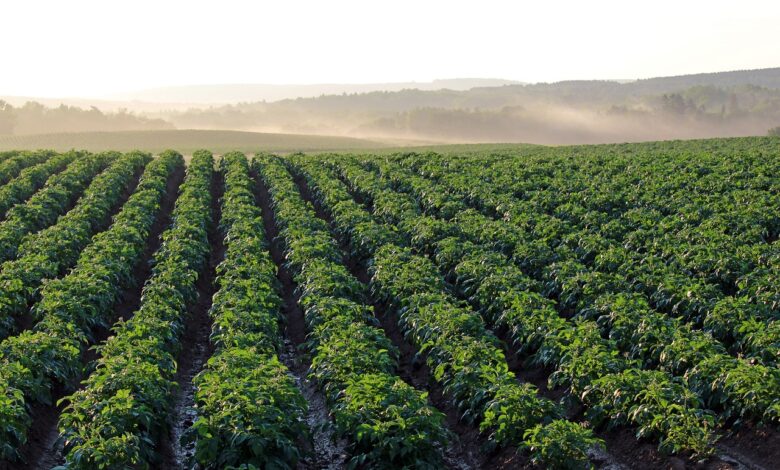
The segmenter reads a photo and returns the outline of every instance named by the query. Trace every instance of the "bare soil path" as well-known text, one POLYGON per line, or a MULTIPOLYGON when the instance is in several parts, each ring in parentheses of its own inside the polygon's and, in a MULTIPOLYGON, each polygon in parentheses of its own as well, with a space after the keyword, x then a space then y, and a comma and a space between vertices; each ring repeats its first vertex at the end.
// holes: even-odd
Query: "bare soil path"
POLYGON ((310 454, 299 463, 298 469, 343 469, 348 458, 347 442, 335 439, 324 396, 316 386, 307 376, 311 361, 302 349, 306 339, 306 330, 304 316, 298 302, 295 283, 290 272, 285 266, 284 252, 275 220, 268 190, 261 178, 253 173, 253 177, 257 183, 256 190, 257 200, 261 208, 268 245, 273 259, 278 268, 277 277, 281 286, 281 292, 284 303, 285 331, 285 342, 286 350, 280 355, 280 359, 289 369, 308 404, 308 413, 306 420, 312 434, 311 448, 307 449, 310 454))
POLYGON ((208 235, 210 250, 206 271, 199 276, 196 284, 198 293, 197 301, 189 309, 181 342, 182 348, 177 359, 176 390, 169 420, 168 434, 161 437, 158 447, 161 457, 161 469, 182 469, 188 467, 195 450, 194 442, 183 442, 183 437, 197 417, 194 407, 194 388, 193 379, 201 370, 213 352, 213 348, 209 340, 212 324, 209 313, 216 288, 216 267, 224 259, 225 249, 222 234, 218 228, 221 215, 221 200, 224 190, 224 180, 221 172, 215 172, 212 181, 212 222, 208 235))

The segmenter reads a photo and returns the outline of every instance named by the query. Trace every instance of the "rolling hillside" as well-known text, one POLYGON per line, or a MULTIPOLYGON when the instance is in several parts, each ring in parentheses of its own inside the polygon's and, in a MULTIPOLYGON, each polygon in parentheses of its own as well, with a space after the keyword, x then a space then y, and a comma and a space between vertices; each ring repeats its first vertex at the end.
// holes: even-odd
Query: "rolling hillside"
POLYGON ((260 150, 276 152, 354 150, 386 147, 382 143, 354 138, 291 134, 279 134, 213 130, 164 130, 155 131, 93 132, 49 134, 0 137, 0 150, 30 150, 43 148, 61 151, 76 149, 98 151, 111 149, 119 151, 140 150, 156 153, 169 148, 175 148, 184 153, 191 153, 198 148, 209 148, 216 152, 226 152, 231 150, 254 151, 260 150))

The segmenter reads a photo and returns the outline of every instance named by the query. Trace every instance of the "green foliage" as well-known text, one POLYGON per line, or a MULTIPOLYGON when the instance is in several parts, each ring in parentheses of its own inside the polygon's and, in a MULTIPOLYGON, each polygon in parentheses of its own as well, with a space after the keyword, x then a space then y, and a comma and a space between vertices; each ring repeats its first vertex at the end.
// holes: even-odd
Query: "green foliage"
MULTIPOLYGON (((435 380, 443 385, 445 393, 461 411, 463 420, 481 422, 480 429, 489 434, 494 445, 520 445, 524 431, 541 422, 547 422, 561 415, 561 409, 551 401, 540 398, 536 389, 528 384, 518 385, 508 365, 498 340, 488 331, 481 318, 447 294, 447 284, 430 261, 392 243, 387 243, 370 253, 371 288, 375 297, 385 299, 396 309, 402 331, 426 358, 435 380)), ((378 231, 376 222, 355 213, 361 210, 342 185, 333 184, 333 176, 316 164, 299 158, 296 169, 315 190, 319 201, 333 216, 337 232, 349 234, 348 240, 361 240, 378 231), (351 227, 338 225, 361 218, 363 224, 351 227)), ((399 230, 402 234, 416 226, 415 202, 407 201, 399 194, 376 193, 366 188, 361 197, 372 200, 375 207, 382 205, 386 210, 376 210, 378 217, 393 222, 404 221, 405 228, 399 230)), ((365 252, 352 246, 353 254, 365 252)), ((430 234, 447 233, 430 230, 430 234)), ((424 244, 421 237, 416 243, 424 244)))
POLYGON ((498 388, 492 399, 485 408, 484 418, 480 425, 480 430, 492 430, 491 439, 497 442, 523 442, 526 438, 524 434, 533 428, 560 416, 561 411, 552 401, 541 401, 536 397, 537 391, 529 384, 525 383, 518 387, 504 385, 498 388))
POLYGON ((281 344, 279 317, 282 301, 277 293, 276 268, 264 243, 264 232, 260 211, 255 203, 247 160, 243 154, 232 153, 222 157, 221 166, 225 179, 225 191, 222 201, 222 217, 220 221, 226 249, 225 258, 217 268, 219 288, 213 299, 210 315, 213 321, 211 340, 216 349, 203 370, 195 379, 195 396, 198 417, 188 432, 196 444, 195 461, 207 468, 238 467, 251 464, 257 468, 294 468, 302 453, 298 446, 306 438, 308 431, 305 423, 306 403, 289 372, 275 355, 281 344))
POLYGON ((525 447, 529 450, 532 463, 563 469, 572 469, 593 468, 588 460, 587 453, 592 447, 604 447, 603 441, 593 436, 591 431, 573 422, 562 420, 557 420, 545 425, 540 424, 526 431, 524 435, 525 441, 525 447))
POLYGON ((339 435, 350 438, 350 466, 377 468, 437 468, 442 464, 439 450, 449 437, 443 429, 444 416, 428 404, 426 395, 394 376, 396 353, 389 340, 367 312, 365 287, 350 274, 342 263, 342 253, 326 222, 316 216, 313 207, 302 198, 291 175, 278 158, 262 156, 255 160, 255 166, 270 194, 275 217, 284 244, 287 263, 293 273, 309 330, 308 346, 312 354, 311 375, 324 390, 339 435))
MULTIPOLYGON (((572 201, 560 206, 556 219, 519 212, 511 199, 463 179, 462 194, 447 186, 462 174, 428 165, 434 180, 447 178, 446 183, 421 180, 419 176, 380 159, 368 159, 356 164, 354 159, 342 158, 324 163, 336 169, 354 192, 366 202, 379 220, 395 224, 415 247, 434 256, 442 272, 452 279, 457 290, 490 323, 503 328, 519 351, 534 352, 533 360, 556 369, 551 378, 552 386, 568 386, 573 396, 584 400, 600 379, 617 387, 622 374, 638 374, 641 367, 661 367, 664 382, 678 384, 665 388, 666 399, 686 404, 685 408, 667 407, 663 401, 635 394, 628 407, 639 406, 647 413, 620 414, 621 405, 600 399, 585 404, 596 409, 611 409, 611 421, 634 425, 658 438, 662 449, 675 452, 686 450, 702 455, 710 454, 714 426, 703 406, 728 409, 724 416, 749 416, 767 419, 760 409, 770 412, 778 394, 774 380, 758 391, 764 402, 738 396, 736 382, 730 387, 717 378, 724 375, 712 369, 698 377, 704 381, 694 383, 670 381, 670 375, 684 376, 694 365, 707 358, 727 358, 727 351, 709 335, 692 329, 683 322, 652 310, 659 308, 683 315, 686 320, 697 323, 709 317, 719 289, 699 280, 680 282, 687 291, 666 282, 664 289, 653 289, 648 302, 641 291, 623 298, 614 296, 642 287, 621 273, 593 271, 589 264, 604 263, 601 252, 617 253, 615 243, 598 234, 583 233, 567 224, 597 217, 572 201), (556 248, 558 259, 548 258, 538 265, 527 258, 528 250, 516 260, 522 271, 501 255, 517 256, 519 247, 540 240, 563 245, 556 248), (474 208, 454 212, 441 210, 446 204, 446 194, 466 197, 474 208), (559 312, 574 311, 581 320, 572 324, 557 316, 559 312), (490 219, 504 212, 504 218, 516 218, 519 227, 490 219), (457 225, 443 226, 444 219, 457 220, 457 225), (359 165, 379 170, 379 178, 359 165), (553 304, 535 293, 555 297, 553 304), (420 216, 426 210, 438 218, 420 216), (657 422, 657 416, 665 416, 666 422, 657 422), (405 201, 399 191, 409 193, 405 201), (533 222, 531 217, 540 217, 543 221, 533 222)), ((413 302, 415 289, 446 290, 446 286, 421 275, 407 277, 399 266, 396 288, 404 302, 413 302)), ((759 336, 759 328, 743 322, 742 336, 756 344, 773 344, 774 335, 759 336)), ((395 248, 383 247, 374 256, 375 281, 388 283, 392 277, 379 277, 387 266, 377 266, 376 258, 385 260, 395 248)), ((322 174, 318 180, 327 178, 315 162, 299 160, 309 174, 322 174)), ((412 335, 425 351, 435 347, 423 329, 418 336, 412 335)), ((468 159, 463 166, 449 161, 443 166, 460 166, 463 171, 475 171, 468 159)), ((436 325, 438 332, 451 331, 446 321, 436 325)), ((404 305, 400 311, 402 323, 412 308, 404 305)), ((425 273, 430 269, 415 265, 408 272, 425 273)), ((770 370, 754 365, 754 374, 767 374, 770 370)), ((414 265, 414 258, 407 258, 398 265, 414 265)), ((407 162, 422 168, 414 155, 407 162)), ((646 274, 631 272, 637 279, 646 274)), ((506 166, 508 175, 516 168, 506 166)), ((493 164, 478 162, 486 168, 493 164)))
POLYGON ((591 419, 599 422, 609 419, 610 426, 616 426, 622 423, 635 423, 639 425, 637 432, 637 437, 658 437, 661 451, 673 453, 689 450, 700 456, 708 456, 712 451, 713 439, 711 434, 716 422, 713 415, 701 409, 701 402, 695 394, 686 388, 684 381, 669 378, 660 371, 639 371, 630 369, 618 374, 608 375, 595 380, 582 394, 583 402, 591 406, 589 412, 591 419))
POLYGON ((69 164, 83 154, 72 151, 61 154, 54 155, 47 160, 22 170, 18 177, 15 178, 7 184, 0 187, 0 219, 4 216, 9 209, 15 205, 23 202, 32 196, 36 191, 42 187, 48 178, 52 175, 60 172, 69 164))
POLYGON ((0 161, 0 185, 4 185, 14 178, 19 175, 22 170, 29 167, 47 161, 55 155, 49 151, 39 151, 30 153, 24 152, 4 160, 0 161))
POLYGON ((260 353, 252 348, 227 347, 220 351, 209 360, 204 371, 196 378, 198 415, 190 431, 197 444, 195 458, 202 466, 222 468, 229 465, 236 466, 242 463, 252 464, 260 468, 293 468, 301 455, 297 441, 308 433, 303 417, 306 409, 306 403, 287 370, 275 357, 260 353))
MULTIPOLYGON (((771 420, 780 392, 771 370, 777 359, 776 307, 780 298, 772 285, 775 267, 770 243, 778 234, 777 220, 757 207, 777 199, 770 191, 776 161, 762 157, 778 149, 767 139, 720 141, 668 144, 663 158, 657 158, 664 144, 570 148, 576 158, 562 158, 559 149, 536 149, 524 157, 479 155, 458 159, 434 154, 328 159, 324 164, 335 168, 353 192, 364 198, 378 219, 395 224, 414 246, 432 256, 460 294, 490 322, 507 330, 513 345, 539 362, 556 367, 552 383, 571 386, 575 395, 585 391, 595 379, 645 368, 686 379, 673 395, 684 402, 687 392, 696 393, 698 413, 709 406, 726 418, 771 420), (446 200, 447 194, 455 203, 467 200, 469 208, 454 214, 441 209, 446 200), (762 382, 748 393, 741 385, 749 375, 762 382), (625 192, 639 180, 646 182, 643 192, 625 192), (425 227, 424 243, 414 242, 422 238, 411 227, 425 227), (581 322, 569 323, 558 316, 576 316, 581 322), (448 228, 442 225, 443 220, 457 221, 448 228), (534 294, 553 297, 553 304, 534 294), (421 213, 433 215, 423 223, 421 213), (397 209, 419 205, 418 210, 397 209), (734 198, 746 202, 735 206, 734 198), (709 363, 722 366, 697 367, 709 363)), ((702 433, 692 426, 689 438, 667 436, 701 451, 702 433)), ((685 410, 667 410, 656 402, 659 413, 675 412, 680 423, 687 421, 685 410)), ((633 424, 643 427, 650 423, 650 417, 636 414, 633 424)), ((668 432, 686 432, 685 426, 669 427, 668 432)))
MULTIPOLYGON (((154 444, 166 427, 166 420, 159 418, 167 415, 174 386, 175 362, 187 307, 196 299, 195 281, 205 267, 209 248, 207 233, 211 220, 211 186, 214 163, 210 152, 195 154, 189 167, 172 215, 173 223, 162 235, 162 245, 156 253, 152 276, 144 286, 140 308, 130 320, 118 323, 114 328, 114 335, 98 348, 99 357, 97 368, 84 383, 84 387, 64 400, 69 402, 60 422, 60 429, 65 440, 66 464, 72 468, 83 468, 129 466, 148 467, 155 459, 154 444), (109 453, 120 441, 127 444, 129 452, 109 453)), ((87 250, 82 256, 83 261, 69 277, 74 283, 82 277, 90 280, 86 285, 102 286, 102 296, 92 291, 74 296, 84 306, 78 311, 96 313, 79 318, 70 313, 69 319, 87 331, 102 317, 98 314, 111 306, 119 285, 112 281, 130 279, 123 272, 132 268, 142 251, 167 179, 167 172, 160 186, 147 197, 152 210, 123 211, 116 217, 113 228, 97 238, 96 245, 102 249, 88 258, 87 250), (117 230, 140 220, 144 221, 137 233, 117 230), (128 264, 116 263, 119 259, 126 259, 128 264)), ((183 162, 179 153, 169 152, 162 157, 170 170, 183 162)))
MULTIPOLYGON (((117 215, 112 225, 84 249, 72 271, 66 276, 46 284, 40 291, 41 298, 35 310, 40 319, 34 328, 0 342, 0 375, 7 384, 3 391, 3 397, 14 399, 4 401, 2 415, 17 416, 29 413, 30 406, 35 402, 50 403, 51 390, 56 382, 70 388, 81 370, 81 357, 88 340, 89 326, 105 322, 112 312, 113 302, 123 284, 131 282, 130 272, 141 254, 146 237, 139 234, 150 230, 168 179, 176 164, 181 162, 181 156, 159 159, 149 164, 136 190, 117 215)), ((89 194, 85 194, 85 204, 73 209, 69 214, 83 214, 78 217, 110 210, 104 206, 116 200, 137 171, 149 162, 150 156, 142 154, 133 154, 120 158, 92 183, 89 194)), ((17 420, 0 435, 6 458, 16 458, 16 449, 25 442, 30 421, 17 420)), ((66 216, 51 229, 29 239, 29 247, 42 246, 55 251, 48 255, 56 259, 57 244, 37 245, 47 239, 43 233, 78 232, 80 225, 71 226, 78 218, 66 216)), ((34 259, 45 265, 54 262, 38 253, 34 259)), ((27 253, 28 245, 24 244, 19 252, 27 253)), ((83 224, 95 223, 87 218, 83 224)), ((25 254, 19 260, 29 260, 25 254)))
MULTIPOLYGON (((16 249, 17 258, 0 264, 0 281, 5 287, 0 293, 0 337, 6 337, 16 329, 15 319, 29 313, 29 304, 40 297, 43 290, 39 287, 45 280, 55 278, 77 262, 80 252, 90 241, 91 236, 108 225, 110 212, 118 205, 136 175, 150 160, 149 154, 132 153, 118 159, 92 181, 72 209, 58 219, 56 223, 36 233, 27 235, 16 249)), ((88 173, 78 177, 85 179, 100 168, 100 159, 89 166, 83 166, 78 162, 91 157, 79 157, 69 168, 52 178, 66 174, 73 169, 88 173)), ((51 187, 47 185, 28 202, 45 200, 51 187)), ((40 319, 37 307, 32 313, 33 321, 40 319)), ((56 295, 56 289, 48 289, 50 295, 56 295)), ((15 206, 12 215, 19 206, 15 206)))
MULTIPOLYGON (((251 175, 255 172, 268 190, 287 269, 292 274, 308 334, 303 348, 312 360, 309 375, 323 391, 337 437, 348 441, 349 465, 356 468, 438 468, 448 439, 443 415, 430 405, 428 396, 397 377, 397 351, 374 316, 374 305, 384 306, 463 421, 477 425, 491 447, 516 446, 542 468, 589 468, 588 453, 604 444, 583 424, 564 420, 563 405, 544 398, 533 385, 519 382, 507 358, 550 371, 548 387, 582 409, 586 426, 631 428, 639 438, 655 441, 663 452, 702 458, 712 455, 719 431, 744 424, 774 426, 780 421, 779 326, 780 216, 765 208, 778 206, 778 145, 771 138, 588 147, 546 148, 451 157, 434 154, 258 157, 252 168, 243 154, 229 153, 219 163, 226 180, 219 226, 226 250, 211 308, 213 356, 194 382, 197 419, 186 435, 195 443, 197 464, 205 468, 294 468, 302 457, 308 435, 305 400, 277 356, 282 345, 282 302, 251 175), (360 266, 368 268, 370 281, 352 275, 360 266)), ((105 232, 101 226, 135 172, 149 160, 146 155, 105 156, 55 155, 29 166, 3 188, 17 201, 0 227, 0 242, 9 241, 8 261, 0 268, 0 317, 10 334, 33 300, 33 328, 0 342, 0 452, 12 460, 28 434, 31 405, 51 402, 54 383, 72 388, 95 327, 106 326, 119 291, 134 282, 132 268, 145 244, 167 179, 183 158, 169 152, 149 165, 138 189, 105 232), (72 167, 109 166, 87 189, 62 189, 86 184, 72 167), (55 222, 58 205, 84 191, 74 208, 55 222), (35 233, 38 215, 48 228, 35 233)), ((194 158, 138 312, 113 326, 114 336, 97 348, 98 365, 81 390, 67 398, 61 424, 69 465, 76 468, 158 466, 155 446, 166 427, 186 312, 196 298, 195 282, 206 267, 213 158, 199 151, 194 158)), ((22 163, 28 154, 0 155, 0 162, 22 163)))
POLYGON ((113 153, 103 153, 76 159, 65 171, 53 175, 48 178, 43 188, 32 196, 27 202, 12 207, 5 215, 5 219, 0 225, 0 260, 5 261, 15 258, 24 236, 53 224, 81 195, 84 190, 90 183, 97 173, 104 169, 120 155, 113 153))
POLYGON ((332 409, 337 432, 354 436, 356 452, 351 457, 350 466, 359 467, 370 462, 372 467, 390 469, 403 467, 439 469, 442 462, 435 458, 439 446, 450 438, 444 424, 444 416, 427 405, 427 395, 419 393, 401 380, 388 374, 374 374, 368 373, 349 383, 343 392, 343 396, 332 409))

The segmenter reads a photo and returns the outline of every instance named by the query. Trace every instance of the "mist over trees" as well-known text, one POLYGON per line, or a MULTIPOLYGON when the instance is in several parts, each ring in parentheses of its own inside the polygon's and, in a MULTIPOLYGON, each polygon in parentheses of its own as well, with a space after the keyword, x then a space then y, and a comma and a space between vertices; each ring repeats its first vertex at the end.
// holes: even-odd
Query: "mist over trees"
MULTIPOLYGON (((180 128, 211 128, 279 132, 327 134, 374 138, 422 139, 450 142, 524 142, 556 144, 763 135, 780 120, 780 78, 776 89, 744 83, 735 85, 701 84, 701 79, 657 82, 647 81, 624 83, 595 81, 477 88, 466 91, 441 90, 437 91, 412 90, 334 95, 266 103, 258 102, 187 110, 159 115, 180 128), (673 89, 680 84, 692 85, 686 88, 673 89)), ((752 79, 756 74, 751 72, 745 79, 752 79)), ((728 83, 737 81, 732 77, 728 83)))
POLYGON ((263 101, 196 107, 184 110, 133 112, 124 109, 109 113, 93 107, 87 109, 71 106, 48 108, 32 101, 16 108, 0 100, 0 134, 28 134, 61 132, 178 129, 206 129, 328 135, 380 139, 417 140, 443 142, 522 142, 548 144, 566 144, 763 135, 780 124, 780 68, 771 69, 666 77, 626 82, 588 80, 532 84, 512 84, 461 89, 378 91, 366 93, 345 93, 267 102, 263 101))
POLYGON ((62 105, 53 108, 47 107, 37 102, 31 101, 19 107, 15 107, 4 101, 0 100, 0 135, 20 135, 93 131, 152 130, 173 129, 174 125, 161 119, 154 119, 134 114, 124 110, 112 113, 106 113, 94 107, 87 109, 71 106, 62 105))

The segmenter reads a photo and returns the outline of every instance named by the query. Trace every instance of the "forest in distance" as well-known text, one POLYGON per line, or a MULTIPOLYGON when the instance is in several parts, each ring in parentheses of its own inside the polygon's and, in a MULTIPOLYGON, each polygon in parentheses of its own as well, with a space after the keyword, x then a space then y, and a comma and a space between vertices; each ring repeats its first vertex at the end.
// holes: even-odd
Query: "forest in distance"
MULTIPOLYGON (((232 130, 272 133, 307 134, 354 137, 380 141, 420 141, 438 143, 520 142, 544 144, 574 144, 770 135, 780 127, 780 69, 762 69, 637 80, 609 81, 587 80, 532 84, 485 82, 489 85, 458 90, 458 80, 440 82, 441 86, 452 85, 454 89, 409 89, 334 94, 267 101, 197 104, 199 96, 205 101, 210 96, 252 96, 252 86, 205 86, 179 95, 194 102, 189 104, 160 102, 152 104, 135 101, 103 103, 78 100, 56 105, 57 100, 46 100, 47 105, 10 98, 0 104, 0 135, 23 135, 70 132, 165 130, 177 129, 232 130)), ((139 93, 138 98, 158 96, 139 93)))

